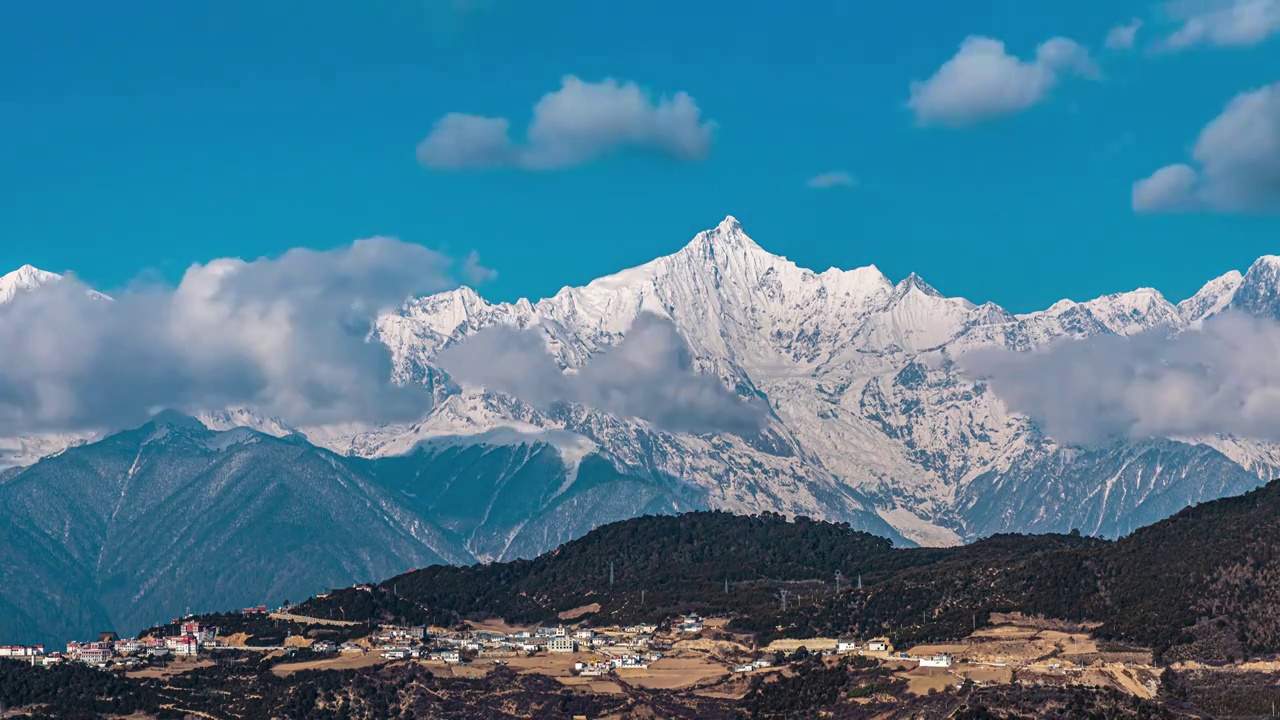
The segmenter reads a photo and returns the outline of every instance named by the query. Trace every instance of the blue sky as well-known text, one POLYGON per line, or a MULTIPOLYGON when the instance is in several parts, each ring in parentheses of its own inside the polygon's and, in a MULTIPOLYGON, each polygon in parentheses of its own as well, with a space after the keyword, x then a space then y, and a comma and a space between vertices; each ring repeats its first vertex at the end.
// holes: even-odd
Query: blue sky
POLYGON ((223 256, 257 257, 299 246, 329 249, 366 235, 393 235, 461 256, 473 250, 499 275, 480 288, 490 299, 536 298, 672 251, 730 213, 765 247, 814 269, 875 264, 896 280, 915 270, 943 292, 1027 312, 1060 300, 1153 285, 1178 301, 1211 277, 1280 250, 1274 207, 1205 205, 1192 212, 1134 212, 1133 184, 1167 165, 1188 162, 1200 133, 1236 95, 1280 81, 1280 38, 1213 37, 1176 51, 1152 48, 1183 26, 1162 3, 1119 0, 824 2, 728 1, 454 0, 99 2, 49 0, 0 7, 0 208, 0 270, 30 263, 54 271, 71 270, 107 290, 148 271, 175 280, 189 264, 223 256), (566 74, 594 84, 610 77, 666 97, 686 92, 714 130, 706 153, 614 152, 567 168, 441 169, 419 164, 414 150, 448 112, 508 118, 518 143, 540 97, 558 90, 566 74), (1060 69, 1056 85, 1031 107, 956 128, 945 122, 922 125, 909 105, 913 81, 928 81, 971 34, 1001 40, 1010 55, 1029 60, 1050 37, 1070 38, 1088 51, 1095 73, 1060 69), (1131 50, 1105 48, 1107 31, 1136 17, 1145 21, 1131 50), (855 176, 856 185, 813 190, 808 179, 835 170, 855 176))

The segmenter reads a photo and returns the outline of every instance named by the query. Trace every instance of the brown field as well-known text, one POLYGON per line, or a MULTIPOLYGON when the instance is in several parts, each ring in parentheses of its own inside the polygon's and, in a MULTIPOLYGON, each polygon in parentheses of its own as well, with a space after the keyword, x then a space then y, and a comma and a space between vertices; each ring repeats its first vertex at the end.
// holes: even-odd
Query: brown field
POLYGON ((898 676, 907 680, 909 691, 917 695, 926 695, 932 689, 941 691, 958 683, 959 679, 945 668, 916 668, 897 673, 898 676))
POLYGON ((377 653, 365 653, 361 654, 347 653, 334 658, 330 658, 294 663, 288 663, 276 665, 272 668, 272 672, 279 677, 287 677, 295 672, 303 670, 340 670, 365 668, 387 662, 377 653))
POLYGON ((978 666, 955 665, 957 674, 979 683, 991 683, 1002 684, 1011 682, 1013 672, 1011 667, 978 666))
POLYGON ((467 664, 448 665, 441 663, 424 661, 419 663, 430 668, 433 675, 440 677, 468 678, 472 679, 484 677, 496 667, 490 662, 481 661, 467 664))
POLYGON ((215 664, 209 660, 194 660, 183 658, 171 661, 167 667, 150 667, 139 670, 127 672, 126 676, 130 678, 150 678, 163 679, 177 676, 199 668, 210 667, 215 664))
POLYGON ((562 620, 573 620, 589 613, 599 612, 601 608, 600 603, 592 603, 559 613, 558 618, 562 620))
MULTIPOLYGON (((491 632, 510 634, 530 629, 523 626, 508 625, 505 621, 498 619, 490 619, 482 621, 466 621, 466 625, 476 631, 491 632)), ((432 628, 431 631, 435 634, 440 634, 448 631, 444 628, 438 629, 432 628)))
POLYGON ((560 677, 556 680, 565 686, 598 694, 620 694, 624 691, 621 686, 614 682, 603 677, 560 677))
POLYGON ((618 677, 638 686, 651 689, 679 689, 730 674, 726 668, 702 658, 689 657, 687 658, 663 658, 646 669, 619 669, 615 671, 618 677))
POLYGON ((735 642, 720 640, 700 639, 678 641, 672 646, 679 651, 702 651, 718 656, 729 656, 744 655, 750 652, 746 646, 735 642))
POLYGON ((973 663, 1005 663, 1016 666, 1058 663, 1065 667, 1095 665, 1118 662, 1140 665, 1151 664, 1150 652, 1140 649, 1121 652, 1104 652, 1084 629, 1073 631, 1041 627, 1056 624, 1052 621, 1037 620, 1031 625, 1002 625, 977 631, 960 643, 920 645, 909 649, 912 655, 925 656, 943 652, 973 663))
POLYGON ((834 638, 809 638, 807 639, 785 639, 775 640, 764 649, 766 653, 773 653, 780 650, 784 652, 792 652, 803 646, 810 651, 829 650, 835 650, 838 644, 838 640, 834 638))
POLYGON ((589 663, 603 660, 604 656, 588 652, 578 653, 548 653, 525 657, 513 657, 504 659, 510 668, 519 672, 532 672, 557 677, 567 677, 571 675, 574 664, 578 662, 589 663))
POLYGON ((219 635, 217 638, 219 641, 231 646, 244 647, 247 643, 250 636, 247 634, 242 632, 226 636, 219 635))

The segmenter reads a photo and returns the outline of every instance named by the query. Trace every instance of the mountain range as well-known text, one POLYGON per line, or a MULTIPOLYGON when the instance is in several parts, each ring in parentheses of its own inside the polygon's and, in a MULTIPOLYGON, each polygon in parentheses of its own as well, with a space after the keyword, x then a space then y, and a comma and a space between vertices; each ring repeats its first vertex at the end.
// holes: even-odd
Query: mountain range
MULTIPOLYGON (((394 382, 425 385, 435 399, 431 411, 414 424, 295 427, 249 408, 183 408, 127 432, 24 436, 0 441, 0 506, 5 516, 6 589, 0 597, 14 623, 0 627, 4 638, 64 636, 110 624, 125 632, 199 604, 224 607, 285 599, 437 562, 466 563, 530 557, 608 522, 638 515, 712 508, 746 514, 768 511, 840 521, 906 545, 951 545, 1003 532, 1068 532, 1117 538, 1199 502, 1248 491, 1278 475, 1280 446, 1231 436, 1143 439, 1085 448, 1060 443, 1006 405, 987 383, 961 373, 956 358, 978 348, 1034 351, 1060 340, 1194 331, 1208 318, 1229 310, 1280 319, 1280 257, 1263 257, 1247 270, 1212 279, 1195 296, 1175 305, 1150 288, 1024 314, 944 296, 915 274, 894 284, 873 266, 815 273, 760 248, 731 217, 673 254, 534 303, 490 303, 467 287, 409 301, 379 318, 374 336, 391 353, 394 382), (542 403, 456 380, 443 368, 439 355, 491 327, 506 326, 537 334, 556 367, 571 374, 620 343, 643 314, 669 320, 687 346, 692 367, 767 408, 762 427, 752 432, 677 432, 644 420, 575 402, 542 403)), ((0 304, 59 280, 59 276, 27 267, 0 279, 0 304)))

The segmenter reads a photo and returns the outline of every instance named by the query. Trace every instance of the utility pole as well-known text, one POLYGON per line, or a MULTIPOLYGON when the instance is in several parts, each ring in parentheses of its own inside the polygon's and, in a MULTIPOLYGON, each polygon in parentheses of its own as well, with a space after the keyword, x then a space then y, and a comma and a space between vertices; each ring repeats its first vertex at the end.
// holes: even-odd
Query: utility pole
POLYGON ((612 560, 610 563, 609 582, 610 586, 614 586, 614 563, 612 560))
POLYGON ((644 606, 645 602, 645 595, 646 591, 642 588, 642 606, 644 606))
POLYGON ((729 594, 729 581, 727 577, 726 576, 724 583, 724 594, 727 595, 729 594))
POLYGON ((842 574, 840 571, 836 571, 835 576, 835 589, 837 594, 839 594, 841 589, 842 574))
POLYGON ((861 574, 859 573, 857 577, 857 589, 859 590, 863 589, 863 583, 861 574))
POLYGON ((783 589, 780 590, 781 604, 781 612, 785 613, 787 609, 787 604, 788 590, 783 589))

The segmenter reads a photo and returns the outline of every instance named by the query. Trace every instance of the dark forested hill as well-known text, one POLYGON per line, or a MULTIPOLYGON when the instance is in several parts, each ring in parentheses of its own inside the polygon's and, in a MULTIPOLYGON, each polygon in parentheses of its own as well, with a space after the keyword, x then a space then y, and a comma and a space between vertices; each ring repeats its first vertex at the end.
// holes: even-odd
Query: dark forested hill
POLYGON ((743 612, 775 602, 779 588, 790 587, 795 594, 818 595, 834 587, 835 573, 842 572, 845 586, 855 583, 857 573, 879 574, 900 565, 929 560, 929 550, 913 556, 894 551, 890 541, 835 524, 800 518, 791 523, 780 515, 738 516, 722 512, 704 512, 670 516, 649 516, 606 525, 535 559, 468 567, 434 566, 384 581, 374 593, 347 590, 307 604, 306 612, 326 617, 340 609, 349 620, 409 613, 417 620, 445 624, 469 617, 494 616, 516 621, 550 620, 563 611, 599 602, 601 621, 618 622, 660 619, 683 611, 743 612))
POLYGON ((468 567, 433 567, 398 576, 369 591, 346 590, 307 604, 307 614, 358 619, 396 618, 443 624, 470 618, 499 617, 514 621, 547 621, 568 610, 599 604, 598 622, 656 621, 687 611, 732 614, 735 628, 768 636, 790 636, 886 633, 902 641, 961 637, 994 612, 1018 611, 1071 620, 1099 622, 1098 636, 1149 645, 1165 660, 1184 658, 1221 661, 1280 652, 1280 482, 1245 495, 1201 505, 1112 543, 1073 535, 998 536, 964 547, 948 549, 894 549, 888 541, 840 525, 800 518, 791 523, 779 515, 745 517, 719 513, 694 513, 672 517, 646 517, 608 525, 533 560, 468 567), (781 610, 781 592, 789 596, 787 611, 781 610), (836 573, 842 574, 841 592, 836 593, 836 573))

